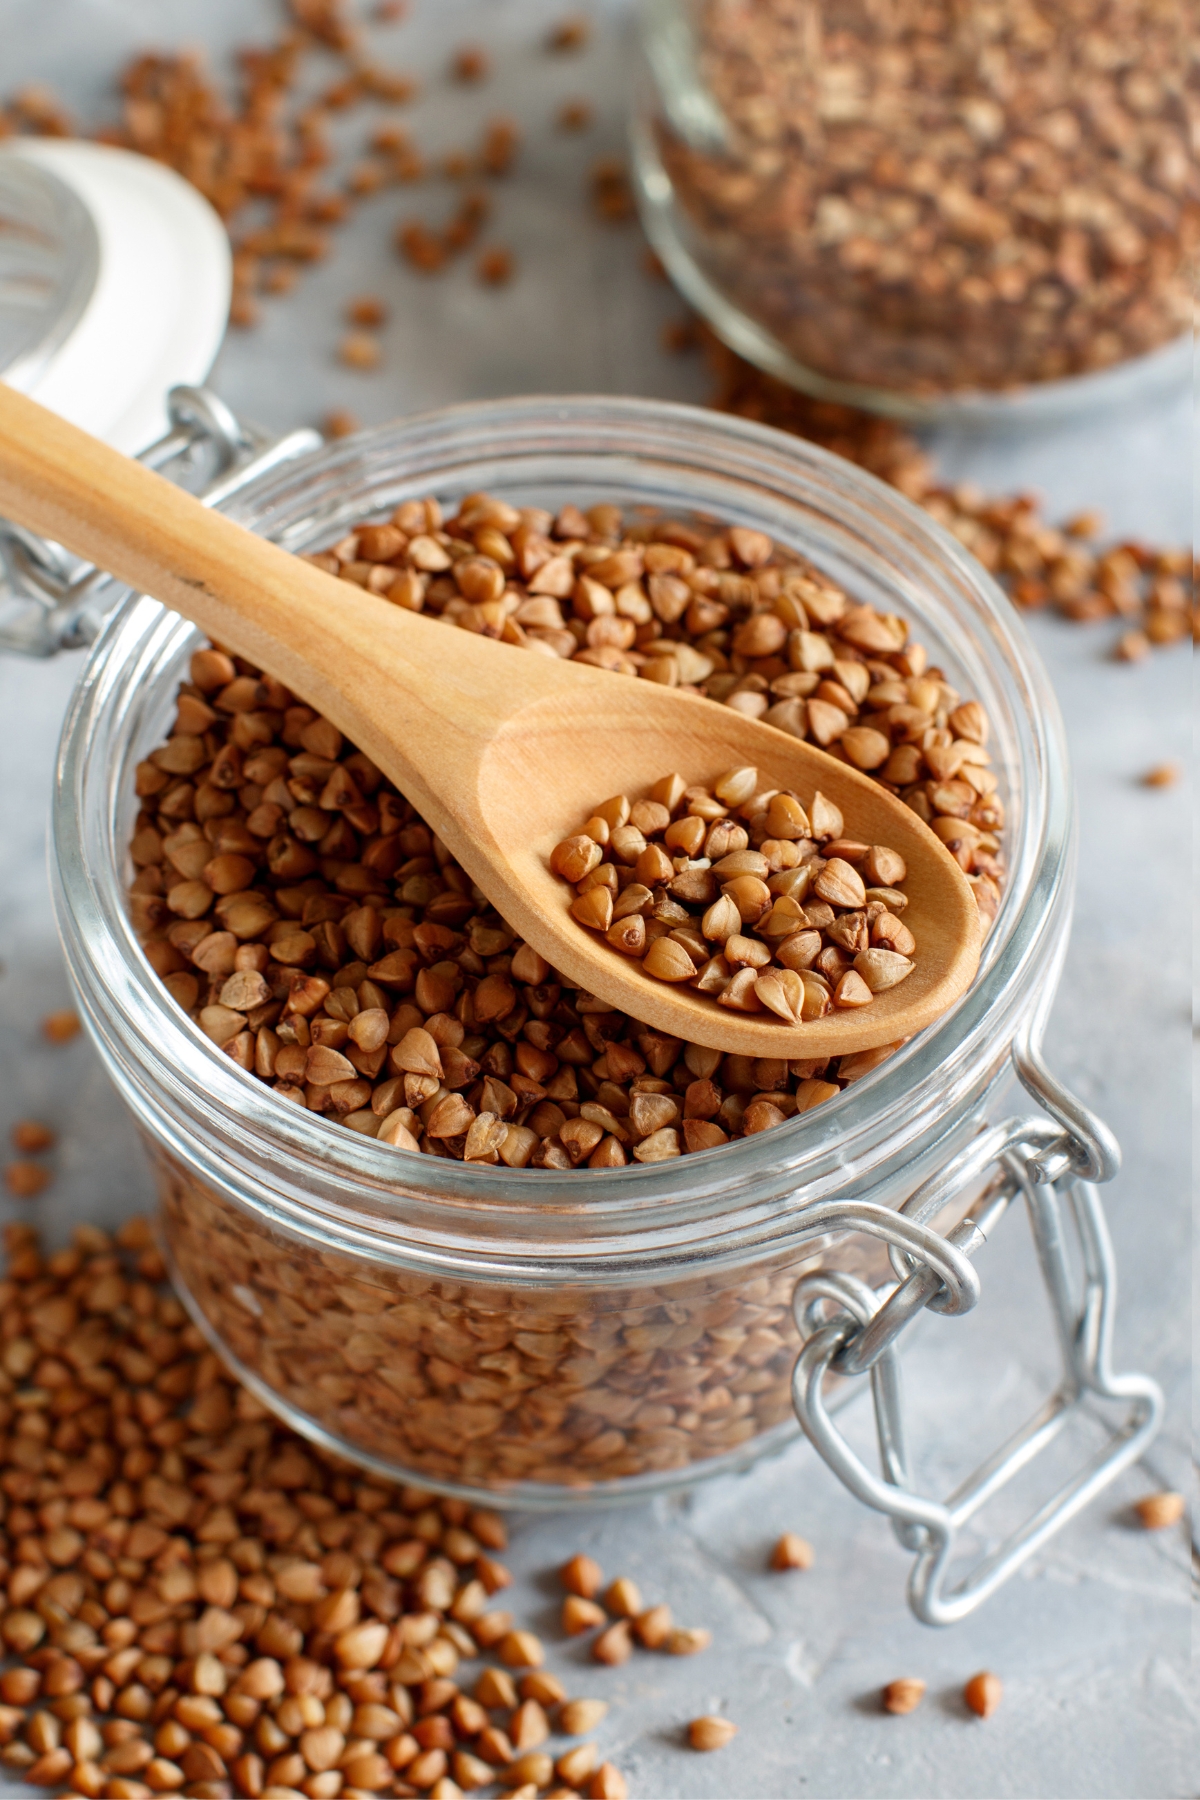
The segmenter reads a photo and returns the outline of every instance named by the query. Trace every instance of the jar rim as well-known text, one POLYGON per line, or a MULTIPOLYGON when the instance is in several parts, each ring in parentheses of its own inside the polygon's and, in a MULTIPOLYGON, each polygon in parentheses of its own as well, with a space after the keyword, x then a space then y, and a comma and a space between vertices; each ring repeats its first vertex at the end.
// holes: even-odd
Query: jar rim
POLYGON ((129 596, 91 650, 63 730, 53 808, 54 901, 69 968, 86 1018, 118 1086, 149 1133, 223 1190, 292 1234, 378 1260, 518 1281, 543 1277, 551 1261, 557 1278, 617 1282, 678 1262, 728 1262, 806 1235, 805 1210, 833 1186, 865 1196, 881 1169, 903 1167, 953 1129, 1025 1015, 1055 978, 1072 876, 1073 824, 1063 726, 1047 675, 1010 601, 951 535, 891 487, 841 458, 767 426, 680 403, 586 395, 469 402, 378 427, 267 472, 223 505, 231 517, 299 551, 340 533, 352 519, 431 491, 447 497, 482 487, 546 492, 557 483, 632 506, 673 507, 763 528, 858 588, 890 594, 955 661, 1000 727, 998 753, 1015 797, 1008 885, 974 985, 949 1013, 828 1104, 761 1135, 666 1163, 611 1171, 503 1171, 424 1156, 418 1161, 303 1112, 239 1069, 182 1015, 142 954, 126 912, 122 815, 137 733, 153 744, 194 629, 146 597, 129 596))

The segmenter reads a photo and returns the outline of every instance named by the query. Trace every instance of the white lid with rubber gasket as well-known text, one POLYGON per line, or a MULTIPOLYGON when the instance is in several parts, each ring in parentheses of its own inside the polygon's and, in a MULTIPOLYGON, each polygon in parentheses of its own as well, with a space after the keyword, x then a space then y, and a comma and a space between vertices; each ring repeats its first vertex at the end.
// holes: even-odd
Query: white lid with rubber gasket
POLYGON ((231 284, 229 240, 220 219, 200 194, 172 169, 130 151, 72 140, 22 139, 0 146, 0 378, 126 453, 135 454, 167 432, 166 393, 177 384, 199 385, 208 375, 226 330, 231 284))

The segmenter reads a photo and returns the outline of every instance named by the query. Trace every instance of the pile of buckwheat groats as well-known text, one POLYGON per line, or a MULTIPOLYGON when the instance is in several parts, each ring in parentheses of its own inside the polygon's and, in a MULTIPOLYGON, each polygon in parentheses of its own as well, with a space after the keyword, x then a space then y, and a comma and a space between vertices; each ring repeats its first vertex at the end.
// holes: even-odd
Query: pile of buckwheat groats
MULTIPOLYGON (((604 1700, 569 1697, 562 1683, 543 1668, 544 1644, 491 1602, 512 1578, 496 1554, 508 1541, 498 1514, 366 1476, 307 1444, 233 1382, 168 1288, 147 1224, 133 1219, 112 1238, 91 1225, 77 1226, 70 1248, 44 1254, 31 1226, 6 1227, 7 1270, 0 1286, 1 1495, 0 1766, 36 1786, 93 1800, 141 1800, 176 1791, 193 1800, 353 1800, 424 1793, 441 1800, 500 1784, 522 1800, 625 1799, 626 1782, 593 1741, 549 1748, 550 1740, 590 1734, 609 1710, 604 1700)), ((591 1645, 597 1664, 623 1662, 634 1640, 681 1655, 703 1649, 711 1634, 674 1628, 667 1608, 643 1609, 632 1583, 616 1581, 605 1599, 618 1618, 591 1645)), ((591 1631, 609 1616, 594 1604, 587 1620, 569 1618, 568 1632, 591 1631)), ((562 1573, 568 1595, 579 1593, 579 1567, 596 1565, 578 1557, 562 1573)))
MULTIPOLYGON (((32 1226, 6 1226, 0 1308, 0 1767, 35 1786, 81 1800, 146 1800, 172 1792, 194 1800, 369 1800, 372 1795, 451 1799, 499 1785, 517 1800, 625 1800, 625 1779, 590 1736, 610 1710, 603 1698, 573 1697, 545 1667, 545 1645, 492 1601, 513 1579, 502 1561, 506 1530, 497 1513, 367 1475, 302 1441, 233 1380, 165 1284, 163 1263, 146 1222, 132 1218, 113 1237, 92 1225, 76 1226, 69 1248, 45 1252, 32 1226), (552 1738, 586 1740, 558 1749, 552 1738)), ((559 1569, 564 1637, 587 1636, 596 1670, 623 1665, 638 1648, 684 1656, 705 1650, 711 1631, 677 1626, 667 1603, 645 1604, 636 1583, 622 1575, 607 1583, 594 1557, 578 1552, 559 1569)), ((1186 1509, 1180 1493, 1146 1495, 1134 1509, 1145 1530, 1175 1527, 1186 1509)), ((686 1724, 686 1743, 708 1753, 733 1741, 736 1723, 707 1713, 686 1724)), ((766 1566, 782 1575, 812 1567, 812 1546, 789 1530, 770 1549, 766 1566)), ((926 1683, 912 1675, 889 1682, 878 1699, 884 1713, 907 1715, 922 1703, 926 1683)), ((999 1678, 982 1670, 963 1689, 965 1707, 986 1719, 1003 1698, 999 1678)))
MULTIPOLYGON (((212 648, 195 654, 170 739, 139 765, 131 912, 150 961, 184 1011, 237 1063, 293 1102, 402 1149, 518 1168, 607 1168, 666 1159, 776 1126, 879 1065, 895 1045, 829 1060, 729 1056, 647 1028, 564 980, 496 914, 411 807, 337 730, 252 666, 212 648)), ((989 762, 985 711, 952 689, 901 620, 855 603, 809 563, 759 533, 670 519, 631 522, 612 504, 551 513, 476 493, 447 518, 434 500, 405 502, 389 522, 361 525, 313 562, 398 604, 537 653, 572 658, 624 676, 689 687, 858 764, 926 819, 964 869, 987 921, 1001 896, 1003 806, 989 762)), ((781 841, 765 815, 749 822, 756 842, 781 841)), ((864 905, 848 923, 869 933, 864 905)))
MULTIPOLYGON (((805 807, 794 790, 760 791, 755 767, 730 769, 708 787, 687 787, 679 774, 662 777, 642 799, 619 794, 598 804, 576 833, 556 845, 550 867, 575 889, 570 914, 659 981, 688 984, 723 1007, 742 1012, 767 1012, 793 1026, 836 1009, 859 1009, 912 972, 916 939, 899 917, 908 900, 898 887, 908 874, 902 856, 885 846, 845 838, 842 812, 818 791, 805 807)), ((885 734, 862 725, 843 735, 845 753, 884 763, 891 748, 885 734)))
MULTIPOLYGON (((626 1780, 590 1736, 610 1711, 604 1699, 572 1696, 544 1666, 545 1645, 492 1601, 513 1579, 497 1555, 508 1539, 498 1514, 365 1475, 304 1442, 231 1379, 164 1283, 164 1267, 145 1222, 133 1218, 112 1237, 92 1225, 77 1226, 69 1248, 46 1253, 29 1225, 6 1227, 0 1359, 0 1581, 0 1767, 35 1786, 82 1800, 145 1800, 175 1792, 190 1800, 354 1800, 423 1794, 441 1800, 502 1786, 515 1800, 626 1800, 626 1780), (558 1749, 552 1738, 586 1740, 558 1749)), ((637 1583, 622 1575, 608 1583, 594 1557, 578 1552, 559 1569, 564 1637, 590 1636, 590 1658, 602 1668, 624 1665, 637 1648, 691 1656, 712 1643, 708 1629, 676 1626, 669 1604, 645 1605, 637 1583)), ((697 1752, 719 1751, 737 1735, 735 1722, 707 1713, 686 1724, 686 1743, 697 1752)), ((1149 1494, 1134 1509, 1145 1530, 1175 1526, 1185 1512, 1182 1495, 1149 1494)), ((878 1699, 885 1714, 908 1715, 922 1703, 926 1682, 910 1675, 889 1682, 878 1699)), ((789 1530, 773 1545, 766 1566, 783 1574, 812 1567, 812 1546, 789 1530)), ((966 1709, 987 1719, 1002 1702, 1000 1678, 981 1670, 963 1688, 966 1709)))

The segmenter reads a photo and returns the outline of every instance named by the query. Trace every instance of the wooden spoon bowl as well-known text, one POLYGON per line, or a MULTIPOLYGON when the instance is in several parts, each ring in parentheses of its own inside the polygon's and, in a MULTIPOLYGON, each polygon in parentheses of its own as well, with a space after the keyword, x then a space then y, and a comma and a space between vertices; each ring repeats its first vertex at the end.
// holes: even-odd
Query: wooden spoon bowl
MULTIPOLYGON (((815 1059, 897 1043, 935 1020, 969 985, 978 963, 981 930, 974 895, 957 862, 915 813, 866 776, 803 741, 691 694, 566 663, 560 669, 589 679, 531 700, 495 733, 477 768, 475 833, 488 833, 516 884, 498 909, 557 969, 641 1021, 694 1042, 747 1055, 815 1059), (658 776, 677 771, 687 782, 711 785, 725 770, 754 764, 761 789, 793 788, 807 804, 818 789, 843 811, 848 836, 894 848, 907 863, 905 922, 917 941, 913 971, 903 982, 876 995, 869 1005, 790 1027, 780 1018, 728 1010, 685 984, 664 984, 568 916, 573 889, 549 869, 549 855, 559 840, 578 831, 597 803, 617 792, 636 800, 658 776), (547 920, 574 930, 574 941, 552 952, 545 945, 547 920)), ((488 644, 521 659, 529 653, 488 644)))
POLYGON ((871 779, 804 742, 697 696, 495 642, 400 608, 308 564, 206 508, 185 492, 0 384, 0 514, 57 542, 180 612, 217 640, 281 680, 364 751, 416 807, 509 924, 567 978, 653 1027, 697 1043, 753 1056, 819 1059, 898 1043, 933 1021, 967 989, 979 961, 980 929, 973 891, 955 860, 916 814, 871 779), (744 764, 756 766, 763 786, 794 788, 806 804, 818 788, 842 810, 847 835, 894 848, 907 864, 905 921, 918 942, 912 974, 862 1007, 791 1027, 773 1015, 734 1013, 688 987, 660 982, 569 917, 572 890, 549 869, 549 852, 612 793, 638 797, 660 776, 677 771, 690 785, 744 764))

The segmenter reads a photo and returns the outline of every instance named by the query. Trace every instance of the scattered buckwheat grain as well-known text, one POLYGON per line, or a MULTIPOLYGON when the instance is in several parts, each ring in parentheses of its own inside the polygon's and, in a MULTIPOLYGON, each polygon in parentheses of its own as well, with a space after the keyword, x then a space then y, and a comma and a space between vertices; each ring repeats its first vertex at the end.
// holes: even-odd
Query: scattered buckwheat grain
POLYGON ((600 1633, 591 1646, 591 1654, 596 1661, 609 1665, 618 1665, 627 1661, 632 1653, 633 1643, 630 1623, 626 1620, 619 1620, 600 1633))
POLYGON ((64 1009, 51 1013, 43 1018, 41 1026, 43 1035, 51 1044, 60 1045, 72 1041, 81 1032, 81 1024, 77 1014, 73 1010, 64 1009))
POLYGON ((628 1790, 626 1782, 620 1771, 611 1762, 604 1762, 591 1778, 588 1787, 588 1800, 627 1800, 628 1790))
POLYGON ((562 1628, 568 1636, 580 1635, 605 1624, 608 1616, 602 1607, 593 1601, 570 1594, 564 1601, 561 1611, 562 1628))
POLYGON ((926 1690, 926 1684, 921 1678, 899 1678, 887 1684, 882 1692, 882 1704, 885 1711, 892 1714, 901 1715, 911 1713, 920 1705, 926 1690))
POLYGON ((379 340, 364 331, 351 331, 341 339, 338 349, 339 360, 348 367, 364 371, 376 368, 382 360, 382 349, 379 340))
POLYGON ((56 1133, 45 1124, 31 1119, 17 1121, 13 1126, 10 1134, 13 1147, 23 1154, 35 1154, 46 1151, 54 1147, 56 1140, 56 1133))
POLYGON ((13 1160, 6 1165, 4 1171, 5 1185, 14 1198, 25 1200, 35 1198, 48 1186, 51 1180, 51 1172, 39 1164, 25 1160, 13 1160))
POLYGON ((804 1570, 811 1567, 814 1559, 813 1547, 796 1533, 786 1532, 778 1539, 771 1552, 770 1567, 778 1572, 797 1569, 804 1570))
POLYGON ((494 246, 481 251, 476 264, 477 277, 484 285, 493 286, 505 285, 512 279, 515 269, 515 263, 511 252, 506 247, 494 246))
POLYGON ((592 1558, 583 1553, 577 1553, 560 1569, 560 1580, 564 1588, 570 1593, 590 1600, 594 1598, 603 1584, 603 1574, 599 1564, 592 1558))
POLYGON ((374 330, 387 322, 387 307, 379 297, 372 295, 362 295, 349 302, 346 308, 346 318, 351 325, 374 330))
POLYGON ((984 1671, 978 1673, 968 1680, 963 1689, 963 1699, 968 1709, 983 1719, 989 1718, 997 1709, 1001 1701, 1003 1689, 1000 1679, 992 1673, 984 1671))
POLYGON ((606 157, 593 164, 590 176, 592 206, 598 217, 608 223, 621 223, 633 217, 635 212, 635 204, 627 165, 622 158, 606 157))
POLYGON ((345 409, 335 409, 326 415, 320 427, 322 433, 329 441, 336 441, 354 434, 361 428, 359 420, 356 415, 345 409))
POLYGON ((689 1722, 687 1729, 688 1743, 693 1750, 704 1752, 714 1751, 724 1747, 732 1741, 738 1730, 737 1725, 731 1721, 716 1715, 704 1715, 689 1722))
POLYGON ((604 1604, 609 1613, 619 1618, 631 1619, 642 1610, 641 1594, 636 1584, 629 1577, 617 1577, 606 1591, 603 1597, 604 1604))
POLYGON ((660 1649, 667 1643, 673 1628, 673 1617, 670 1605, 659 1603, 638 1615, 632 1625, 639 1641, 648 1649, 660 1649))
POLYGON ((588 18, 580 13, 568 16, 553 26, 547 37, 547 49, 560 53, 579 51, 584 48, 590 40, 591 26, 588 18))
POLYGON ((592 1730, 603 1720, 609 1710, 607 1702, 594 1699, 576 1698, 565 1701, 560 1708, 557 1720, 558 1729, 564 1734, 570 1736, 583 1735, 592 1730))
POLYGON ((1173 1491, 1163 1491, 1135 1501, 1134 1509, 1143 1528, 1149 1530, 1163 1529, 1176 1523, 1185 1515, 1186 1501, 1181 1493, 1173 1491))
POLYGON ((472 44, 460 47, 454 54, 451 61, 451 72, 453 79, 466 84, 477 84, 487 79, 491 72, 491 62, 487 51, 481 46, 472 44))

